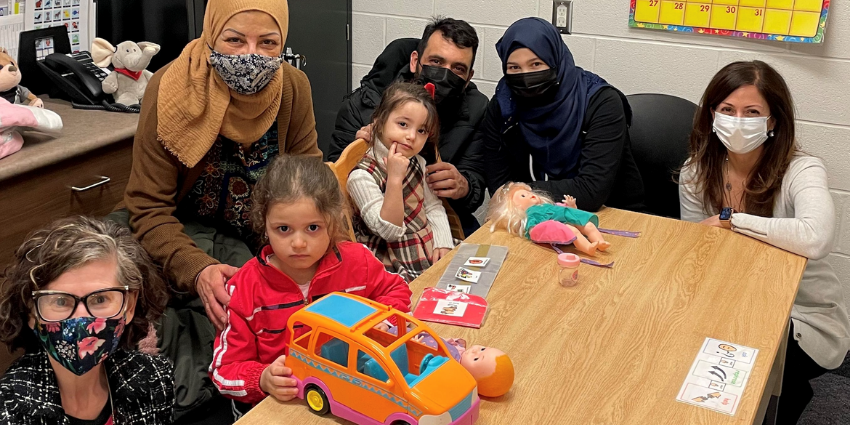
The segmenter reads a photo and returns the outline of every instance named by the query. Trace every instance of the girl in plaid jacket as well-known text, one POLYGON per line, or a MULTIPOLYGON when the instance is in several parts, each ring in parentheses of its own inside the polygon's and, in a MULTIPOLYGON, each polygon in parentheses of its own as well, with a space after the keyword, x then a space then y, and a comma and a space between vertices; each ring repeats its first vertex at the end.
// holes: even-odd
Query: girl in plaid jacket
POLYGON ((454 245, 446 212, 440 200, 426 184, 425 159, 419 155, 428 144, 428 152, 436 152, 436 139, 439 134, 438 116, 433 98, 433 84, 426 88, 412 83, 396 82, 385 90, 380 104, 374 112, 372 127, 374 132, 370 148, 349 176, 347 187, 356 207, 354 229, 358 240, 370 249, 388 270, 402 275, 409 283, 450 251, 454 245))

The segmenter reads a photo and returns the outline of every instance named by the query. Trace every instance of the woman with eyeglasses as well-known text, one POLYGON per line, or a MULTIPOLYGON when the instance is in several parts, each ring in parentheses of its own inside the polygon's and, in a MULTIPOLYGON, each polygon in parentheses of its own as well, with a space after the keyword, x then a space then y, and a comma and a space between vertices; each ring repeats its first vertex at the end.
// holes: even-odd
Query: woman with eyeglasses
POLYGON ((35 233, 17 250, 13 261, 0 276, 0 340, 14 349, 23 347, 25 354, 10 367, 0 381, 0 424, 61 424, 78 425, 171 424, 174 398, 172 366, 166 358, 139 353, 135 348, 161 314, 167 298, 167 288, 150 259, 128 230, 115 224, 82 217, 75 217, 58 221, 35 233))

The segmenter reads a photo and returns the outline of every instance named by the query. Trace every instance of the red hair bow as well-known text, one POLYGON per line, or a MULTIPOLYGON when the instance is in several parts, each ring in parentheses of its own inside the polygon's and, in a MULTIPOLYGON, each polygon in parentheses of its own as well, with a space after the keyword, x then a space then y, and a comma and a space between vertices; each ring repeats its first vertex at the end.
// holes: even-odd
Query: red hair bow
POLYGON ((425 84, 424 88, 425 88, 432 98, 433 100, 435 97, 435 86, 434 84, 429 82, 430 83, 425 84))

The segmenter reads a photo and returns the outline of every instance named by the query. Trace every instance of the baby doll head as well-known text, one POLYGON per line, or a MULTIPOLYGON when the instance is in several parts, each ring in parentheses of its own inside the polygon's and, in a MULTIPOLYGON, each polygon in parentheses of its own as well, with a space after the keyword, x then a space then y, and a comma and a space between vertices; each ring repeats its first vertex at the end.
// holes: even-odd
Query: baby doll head
POLYGON ((510 389, 514 380, 514 367, 509 357, 502 351, 494 348, 475 345, 465 350, 461 356, 461 364, 476 380, 478 384, 478 393, 486 397, 498 397, 507 393, 510 389))
POLYGON ((384 92, 380 103, 373 114, 373 134, 372 143, 377 140, 389 149, 396 142, 396 151, 410 158, 420 153, 427 146, 426 154, 436 156, 436 149, 439 132, 439 119, 434 101, 430 93, 423 86, 399 81, 392 84, 384 92))
POLYGON ((4 92, 15 88, 21 81, 22 76, 20 70, 12 58, 8 53, 5 48, 0 48, 0 92, 4 92))
POLYGON ((509 182, 497 190, 490 200, 486 220, 491 222, 491 232, 498 228, 504 229, 509 233, 522 236, 524 231, 527 217, 526 211, 530 206, 542 204, 553 204, 552 199, 544 192, 534 190, 525 183, 515 182, 509 182))

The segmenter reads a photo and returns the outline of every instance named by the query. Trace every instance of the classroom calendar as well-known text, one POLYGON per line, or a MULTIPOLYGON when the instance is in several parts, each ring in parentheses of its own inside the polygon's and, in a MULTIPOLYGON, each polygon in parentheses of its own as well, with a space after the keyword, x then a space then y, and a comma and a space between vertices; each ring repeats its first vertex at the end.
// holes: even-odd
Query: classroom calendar
POLYGON ((632 27, 671 31, 802 43, 823 43, 830 0, 631 0, 629 25, 632 27))

